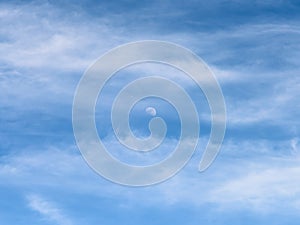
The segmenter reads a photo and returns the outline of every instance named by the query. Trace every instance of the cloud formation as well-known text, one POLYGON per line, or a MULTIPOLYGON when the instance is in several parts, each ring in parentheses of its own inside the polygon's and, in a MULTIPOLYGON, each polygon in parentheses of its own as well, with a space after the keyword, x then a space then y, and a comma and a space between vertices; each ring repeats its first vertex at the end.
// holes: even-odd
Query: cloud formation
MULTIPOLYGON (((140 1, 134 5, 126 1, 115 2, 109 1, 79 1, 68 2, 37 1, 0 3, 0 174, 1 220, 10 225, 9 215, 17 210, 26 220, 43 224, 52 223, 70 225, 80 219, 71 213, 80 211, 85 224, 114 224, 133 220, 137 223, 146 224, 150 222, 158 224, 183 223, 182 218, 189 218, 191 223, 216 224, 238 224, 242 221, 252 224, 263 224, 275 222, 279 224, 296 224, 299 219, 299 129, 299 43, 300 35, 299 4, 295 1, 273 1, 233 1, 224 3, 191 1, 187 5, 177 1, 140 1), (201 127, 199 148, 189 164, 173 178, 159 185, 142 189, 133 189, 115 185, 96 175, 85 163, 75 146, 72 130, 71 111, 74 92, 81 75, 92 62, 108 50, 120 44, 144 39, 156 39, 175 42, 193 50, 210 65, 222 87, 227 106, 228 126, 226 138, 220 155, 209 170, 203 174, 197 173, 197 166, 206 143, 210 118, 207 107, 192 82, 173 70, 149 65, 140 65, 123 71, 125 75, 132 74, 131 78, 149 74, 165 73, 182 85, 199 105, 201 127), (144 218, 159 218, 158 223, 153 220, 145 221, 144 218), (25 195, 27 202, 22 202, 17 198, 25 195), (14 203, 14 211, 7 206, 10 202, 14 203), (42 194, 24 194, 24 190, 42 194), (72 199, 73 204, 67 204, 67 199, 72 199), (36 218, 37 212, 44 220, 36 218)), ((137 155, 125 152, 117 143, 108 124, 110 121, 99 112, 96 116, 103 132, 102 136, 107 146, 113 147, 112 155, 129 163, 151 163, 159 161, 171 151, 168 147, 176 147, 176 132, 170 132, 163 149, 150 155, 137 155)), ((148 102, 144 101, 134 112, 133 131, 142 136, 147 132, 147 116, 144 109, 148 102)), ((103 94, 108 97, 97 105, 107 113, 116 91, 131 79, 113 79, 103 94)), ((156 105, 157 114, 162 113, 171 125, 172 131, 178 126, 171 109, 160 103, 156 105)))
POLYGON ((63 214, 62 210, 53 204, 53 203, 46 200, 40 196, 38 195, 32 194, 27 196, 28 204, 29 207, 33 210, 37 212, 46 219, 59 225, 73 225, 74 223, 68 218, 63 214))

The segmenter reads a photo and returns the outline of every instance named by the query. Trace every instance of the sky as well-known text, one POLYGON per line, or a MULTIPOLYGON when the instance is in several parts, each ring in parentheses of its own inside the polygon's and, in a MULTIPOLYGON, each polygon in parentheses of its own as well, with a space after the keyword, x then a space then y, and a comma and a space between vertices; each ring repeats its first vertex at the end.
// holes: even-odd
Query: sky
POLYGON ((167 1, 41 1, 0 1, 0 224, 31 225, 127 224, 188 224, 222 225, 249 224, 298 224, 300 217, 300 100, 300 5, 298 1, 267 0, 263 1, 167 1), (199 114, 200 126, 199 144, 192 158, 182 170, 167 181, 147 187, 131 187, 115 184, 96 174, 85 162, 76 144, 72 126, 72 104, 77 85, 87 68, 98 58, 109 50, 122 44, 142 40, 158 40, 172 42, 190 49, 208 64, 221 86, 226 104, 227 116, 227 129, 220 153, 208 170, 199 173, 198 166, 210 133, 210 114, 206 99, 201 90, 186 75, 167 66, 153 63, 135 65, 119 71, 107 84, 97 102, 95 116, 98 133, 112 155, 125 162, 138 165, 146 165, 160 161, 173 152, 180 134, 180 121, 174 107, 161 99, 149 98, 142 101, 133 108, 130 115, 130 124, 134 134, 139 137, 149 136, 148 123, 153 116, 144 109, 150 106, 156 108, 156 114, 164 118, 168 128, 166 137, 159 149, 148 154, 133 153, 123 148, 114 135, 109 116, 113 100, 122 87, 138 77, 162 74, 180 84, 195 102, 199 114))

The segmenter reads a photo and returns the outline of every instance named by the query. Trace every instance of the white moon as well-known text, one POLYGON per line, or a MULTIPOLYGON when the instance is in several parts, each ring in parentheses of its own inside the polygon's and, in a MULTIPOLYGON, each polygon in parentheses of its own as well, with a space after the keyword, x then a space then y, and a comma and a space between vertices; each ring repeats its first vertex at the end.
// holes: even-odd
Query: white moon
POLYGON ((147 107, 145 111, 146 111, 146 113, 152 116, 155 116, 156 114, 156 109, 152 107, 147 107))

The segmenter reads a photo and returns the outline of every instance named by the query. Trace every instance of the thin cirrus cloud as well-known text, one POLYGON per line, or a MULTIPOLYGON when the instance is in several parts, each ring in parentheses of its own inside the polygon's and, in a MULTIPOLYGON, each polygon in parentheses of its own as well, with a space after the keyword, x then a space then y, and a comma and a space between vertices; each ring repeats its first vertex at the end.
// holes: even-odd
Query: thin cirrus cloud
MULTIPOLYGON (((270 143, 266 143, 255 146, 261 148, 262 152, 249 153, 246 158, 251 158, 251 161, 247 161, 244 156, 240 156, 235 159, 225 157, 206 173, 200 174, 195 171, 197 163, 195 159, 189 167, 172 179, 157 186, 140 189, 127 189, 121 186, 114 185, 96 176, 83 162, 80 156, 71 152, 67 153, 63 150, 49 150, 40 154, 33 153, 12 157, 1 169, 1 178, 8 187, 30 187, 34 190, 46 192, 50 199, 53 194, 53 198, 62 203, 61 198, 57 199, 56 192, 64 193, 66 190, 70 195, 79 199, 85 196, 86 202, 81 202, 81 205, 92 209, 108 196, 120 204, 129 201, 126 207, 134 207, 138 204, 143 207, 157 204, 166 207, 175 207, 179 204, 186 204, 193 208, 201 208, 213 203, 217 210, 226 213, 241 207, 250 211, 268 213, 297 213, 298 209, 299 183, 297 179, 299 168, 299 152, 294 153, 293 157, 279 155, 272 157, 265 153, 272 147, 270 143), (142 198, 144 203, 139 202, 142 198)), ((64 218, 63 213, 64 209, 56 210, 54 205, 43 204, 44 200, 39 196, 30 199, 30 206, 42 216, 55 221, 60 218, 64 218)), ((232 150, 234 146, 226 145, 224 151, 232 150)), ((299 151, 297 144, 290 143, 299 151)), ((248 147, 258 151, 249 143, 248 147)), ((72 222, 78 218, 72 215, 72 222)), ((64 206, 70 210, 73 206, 64 206)), ((66 200, 71 197, 66 195, 66 200)), ((237 152, 239 147, 235 147, 237 152)), ((199 158, 198 153, 195 158, 199 158)))
MULTIPOLYGON (((290 156, 283 152, 276 155, 271 150, 276 144, 266 142, 258 143, 254 146, 251 142, 234 146, 229 143, 225 143, 220 159, 205 173, 199 174, 196 169, 200 155, 199 151, 185 170, 166 182, 156 186, 143 189, 132 189, 112 184, 93 173, 91 169, 87 167, 80 155, 73 148, 68 151, 55 149, 39 152, 26 152, 8 157, 2 164, 0 172, 3 187, 8 187, 12 188, 21 187, 37 192, 47 193, 47 197, 62 204, 59 212, 72 210, 75 206, 65 205, 57 193, 64 196, 65 200, 70 201, 70 197, 75 198, 74 203, 88 208, 93 212, 97 207, 108 196, 118 204, 126 204, 126 207, 133 208, 137 205, 141 208, 158 205, 165 207, 175 207, 182 204, 186 204, 192 208, 205 208, 210 204, 215 205, 217 211, 227 214, 238 208, 256 212, 273 213, 297 213, 298 205, 299 183, 296 178, 299 170, 299 155, 299 149, 297 140, 293 140, 280 147, 291 150, 290 156), (248 153, 240 153, 239 148, 248 149, 248 153), (86 201, 81 201, 83 195, 86 201), (68 191, 68 195, 62 194, 68 191), (281 207, 284 202, 284 208, 281 207)), ((46 217, 56 221, 60 214, 52 216, 50 212, 57 212, 51 209, 49 213, 45 207, 40 212, 42 218, 46 217)), ((105 203, 106 207, 115 207, 113 203, 105 203)), ((71 221, 79 219, 72 213, 71 221)), ((104 210, 101 214, 108 213, 104 210)), ((40 210, 34 206, 36 211, 40 210)), ((200 143, 205 144, 204 140, 200 143)))
MULTIPOLYGON (((178 2, 163 2, 159 8, 156 1, 146 3, 142 1, 135 6, 124 2, 119 4, 104 2, 98 4, 88 1, 81 3, 30 2, 0 3, 0 123, 0 154, 1 196, 5 199, 6 190, 10 188, 15 195, 27 196, 25 203, 12 197, 11 201, 25 216, 41 223, 72 224, 79 219, 76 213, 69 214, 65 212, 81 212, 85 222, 111 224, 135 218, 137 223, 146 222, 141 219, 150 205, 153 215, 165 222, 173 218, 154 211, 155 207, 168 215, 165 209, 170 210, 175 218, 191 215, 191 221, 213 224, 216 218, 224 218, 219 224, 233 224, 240 219, 236 214, 242 210, 241 217, 256 213, 249 221, 258 224, 265 224, 260 219, 264 213, 265 220, 282 222, 283 215, 291 215, 287 221, 294 225, 299 217, 299 165, 299 125, 299 61, 299 20, 296 14, 298 7, 294 1, 270 1, 251 3, 233 1, 227 4, 218 4, 215 0, 205 4, 192 0, 189 8, 178 2), (220 156, 207 172, 199 174, 197 168, 207 137, 201 133, 200 147, 188 166, 173 178, 159 185, 142 189, 133 189, 117 186, 96 175, 85 163, 79 154, 74 142, 71 123, 71 107, 76 86, 85 69, 98 57, 116 45, 144 39, 157 39, 178 43, 192 50, 204 59, 213 70, 222 87, 227 106, 228 126, 227 133, 220 156), (22 189, 41 194, 25 195, 22 189)), ((132 163, 131 153, 125 154, 110 135, 105 136, 106 146, 116 146, 114 155, 132 163)), ((135 76, 141 73, 171 72, 167 70, 157 70, 147 67, 127 70, 135 76)), ((136 157, 133 161, 153 162, 166 155, 163 151, 153 155, 151 159, 136 157)), ((0 217, 12 222, 7 205, 0 203, 0 217)), ((184 79, 178 79, 189 92, 193 94, 193 86, 184 79)), ((209 121, 209 113, 200 110, 202 119, 209 121)), ((176 145, 176 139, 170 137, 166 142, 172 146, 176 145)), ((108 91, 109 99, 116 93, 108 91)), ((170 76, 176 79, 180 76, 174 73, 170 76)), ((107 107, 110 101, 101 105, 107 107)), ((136 126, 144 126, 143 122, 136 126)))
POLYGON ((40 196, 35 194, 31 194, 27 196, 28 204, 28 206, 33 210, 37 212, 47 220, 49 220, 52 224, 53 222, 59 225, 72 225, 74 224, 67 216, 63 214, 62 210, 57 207, 56 205, 51 202, 46 200, 40 196))

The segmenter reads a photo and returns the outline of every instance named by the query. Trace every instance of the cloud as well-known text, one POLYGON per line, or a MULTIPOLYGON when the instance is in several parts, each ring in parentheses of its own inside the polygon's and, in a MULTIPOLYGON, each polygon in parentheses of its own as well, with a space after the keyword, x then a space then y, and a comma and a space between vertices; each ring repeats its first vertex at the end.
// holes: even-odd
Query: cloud
MULTIPOLYGON (((219 209, 226 211, 236 208, 243 208, 247 210, 273 212, 279 210, 282 204, 292 212, 297 211, 300 194, 298 174, 300 170, 298 146, 293 139, 283 144, 264 141, 254 144, 250 142, 235 144, 225 142, 221 154, 210 168, 205 173, 199 173, 197 169, 202 152, 197 151, 184 169, 169 180, 158 185, 139 189, 134 189, 114 184, 97 175, 89 168, 80 155, 70 151, 51 149, 39 153, 26 151, 26 154, 12 155, 3 162, 0 168, 0 174, 2 182, 1 186, 16 187, 34 191, 39 190, 47 193, 51 196, 54 190, 61 192, 67 191, 74 196, 87 195, 87 199, 92 198, 94 203, 100 201, 104 196, 109 196, 122 204, 127 201, 128 208, 138 204, 142 207, 149 205, 176 206, 184 203, 197 208, 204 207, 209 204, 214 204, 219 209), (280 144, 280 148, 276 154, 273 149, 280 144)), ((42 197, 34 195, 29 195, 33 207, 38 211, 43 204, 51 209, 39 212, 50 218, 50 212, 58 212, 64 215, 61 210, 56 211, 55 205, 50 202, 46 204, 42 197)), ((152 159, 160 155, 156 153, 152 159)), ((129 164, 134 164, 132 158, 129 164)))
POLYGON ((299 175, 300 170, 299 163, 299 159, 285 159, 287 160, 282 159, 269 160, 265 161, 268 166, 262 164, 262 162, 254 163, 248 167, 248 172, 243 174, 239 177, 230 178, 211 191, 211 201, 219 203, 222 208, 242 206, 246 208, 255 210, 256 211, 273 211, 282 210, 286 207, 297 211, 299 207, 295 207, 299 201, 300 196, 299 175))
POLYGON ((31 4, 25 3, 16 5, 4 4, 0 5, 1 26, 0 31, 5 35, 1 44, 1 53, 0 62, 4 63, 19 69, 32 71, 37 69, 51 72, 49 71, 78 71, 83 72, 86 67, 96 58, 100 56, 106 50, 118 44, 124 40, 120 34, 114 30, 105 18, 94 18, 94 20, 89 20, 83 12, 71 13, 49 4, 44 3, 40 4, 31 4), (45 15, 39 12, 47 12, 45 15))
POLYGON ((51 202, 38 195, 34 194, 31 194, 27 196, 28 205, 32 210, 37 212, 46 219, 59 225, 71 225, 75 224, 71 221, 71 219, 66 216, 61 209, 51 202))
MULTIPOLYGON (((154 206, 163 209, 170 205, 179 208, 184 204, 197 209, 211 208, 211 204, 222 209, 222 213, 231 211, 235 212, 241 208, 251 211, 276 211, 280 216, 285 210, 299 216, 300 201, 298 176, 300 172, 298 164, 299 144, 299 80, 299 25, 297 17, 274 20, 260 10, 256 10, 266 19, 248 18, 236 15, 230 10, 216 19, 211 16, 231 7, 243 8, 246 3, 228 4, 215 8, 215 3, 210 3, 202 14, 197 8, 207 5, 195 1, 189 10, 173 2, 164 3, 163 7, 157 7, 156 3, 149 3, 151 7, 125 7, 128 3, 123 3, 121 9, 114 3, 108 6, 104 3, 97 7, 92 4, 88 10, 81 4, 68 8, 45 2, 36 2, 17 4, 0 4, 0 50, 1 154, 0 175, 2 187, 45 192, 50 199, 53 192, 68 193, 75 197, 85 195, 86 201, 81 203, 88 208, 90 203, 104 205, 100 198, 108 198, 132 208, 154 206), (133 189, 113 184, 93 173, 75 149, 71 125, 71 106, 76 85, 83 72, 91 62, 111 48, 129 41, 135 41, 142 39, 157 39, 176 42, 193 50, 211 66, 221 84, 226 100, 228 116, 228 135, 220 155, 208 171, 199 174, 197 168, 200 158, 200 152, 196 154, 185 168, 173 178, 159 185, 142 189, 133 189), (17 133, 26 135, 21 137, 17 133)), ((65 213, 69 206, 61 206, 37 194, 27 195, 28 206, 53 223, 69 225, 73 222, 65 213)), ((139 73, 167 73, 186 88, 195 98, 199 97, 185 79, 167 68, 146 66, 128 69, 134 76, 139 73)), ((133 158, 131 153, 126 154, 117 148, 114 156, 144 163, 155 162, 161 159, 164 154, 154 153, 151 159, 145 155, 133 158)), ((106 138, 107 146, 116 146, 114 139, 106 138)), ((176 140, 168 140, 166 148, 176 144, 176 140)), ((200 115, 209 121, 209 114, 200 115)))

